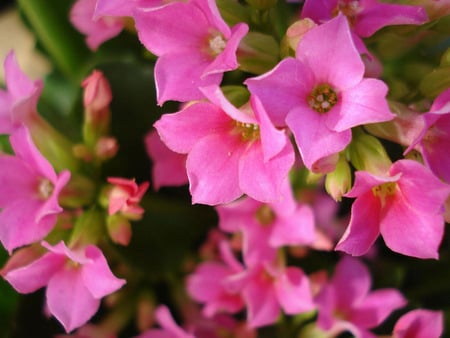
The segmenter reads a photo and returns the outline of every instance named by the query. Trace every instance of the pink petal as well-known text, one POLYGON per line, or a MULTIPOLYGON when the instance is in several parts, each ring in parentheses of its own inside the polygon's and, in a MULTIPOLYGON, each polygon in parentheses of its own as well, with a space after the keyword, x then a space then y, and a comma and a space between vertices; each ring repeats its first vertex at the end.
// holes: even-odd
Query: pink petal
POLYGON ((0 154, 0 185, 2 188, 2 192, 0 195, 0 208, 4 208, 13 201, 17 199, 33 198, 36 191, 35 190, 38 183, 36 178, 30 167, 25 164, 21 159, 14 156, 4 154, 0 154))
POLYGON ((421 309, 417 309, 409 312, 401 317, 397 322, 392 333, 399 338, 437 338, 442 336, 444 324, 444 317, 442 311, 434 311, 421 309))
POLYGON ((344 196, 349 197, 357 197, 368 192, 372 190, 373 187, 386 183, 391 182, 397 182, 402 175, 397 174, 390 177, 389 176, 383 177, 374 175, 368 172, 362 171, 357 171, 355 174, 355 181, 352 189, 344 196))
POLYGON ((16 100, 28 99, 32 97, 35 105, 37 103, 37 99, 42 91, 43 84, 41 80, 35 81, 30 80, 26 75, 20 68, 17 62, 15 54, 12 50, 7 55, 4 62, 5 76, 8 91, 12 96, 16 100))
POLYGON ((338 4, 338 0, 305 0, 302 10, 301 14, 301 18, 309 18, 320 24, 325 22, 331 19, 333 11, 337 8, 338 4))
POLYGON ((71 267, 67 267, 52 276, 48 284, 46 293, 47 299, 47 304, 50 311, 64 327, 67 333, 85 324, 97 311, 100 305, 100 300, 94 298, 84 284, 82 275, 79 268, 71 267))
POLYGON ((248 222, 253 219, 254 215, 258 209, 262 204, 254 199, 248 198, 244 198, 228 204, 223 205, 219 205, 215 208, 218 214, 219 218, 219 228, 224 231, 233 233, 238 231, 248 222))
POLYGON ((243 149, 240 139, 231 137, 224 137, 221 135, 213 134, 198 141, 189 153, 186 166, 190 184, 190 190, 192 197, 192 202, 213 205, 231 202, 241 196, 242 192, 239 183, 239 173, 238 168, 243 149))
POLYGON ((177 325, 172 316, 169 309, 165 306, 161 305, 155 311, 155 316, 157 320, 161 327, 162 327, 169 332, 176 338, 194 338, 193 336, 188 334, 177 325))
POLYGON ((264 225, 259 223, 254 220, 250 220, 250 222, 245 224, 242 229, 243 237, 243 257, 246 267, 253 267, 268 262, 272 262, 276 258, 277 250, 273 247, 269 245, 268 240, 272 231, 272 225, 264 225))
POLYGON ((372 192, 370 191, 358 197, 353 203, 351 211, 351 217, 350 222, 344 234, 336 246, 335 250, 343 251, 354 256, 359 256, 365 254, 371 247, 377 238, 380 232, 380 217, 381 203, 379 198, 374 197, 372 192))

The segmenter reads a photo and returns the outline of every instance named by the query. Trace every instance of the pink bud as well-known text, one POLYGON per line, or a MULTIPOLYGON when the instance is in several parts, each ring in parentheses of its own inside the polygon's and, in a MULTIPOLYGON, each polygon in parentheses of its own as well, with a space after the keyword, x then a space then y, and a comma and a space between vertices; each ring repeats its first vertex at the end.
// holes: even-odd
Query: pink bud
POLYGON ((84 93, 83 102, 85 107, 90 110, 95 111, 99 111, 107 107, 110 103, 112 99, 111 89, 107 80, 101 71, 95 70, 82 82, 82 86, 84 89, 84 93))

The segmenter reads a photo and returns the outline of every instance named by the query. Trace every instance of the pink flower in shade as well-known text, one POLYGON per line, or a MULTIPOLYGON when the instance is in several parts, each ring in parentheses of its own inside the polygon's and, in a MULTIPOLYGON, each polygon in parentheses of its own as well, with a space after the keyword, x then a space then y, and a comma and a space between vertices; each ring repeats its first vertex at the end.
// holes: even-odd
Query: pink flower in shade
POLYGON ((382 177, 363 171, 356 172, 354 187, 344 196, 356 198, 352 206, 350 223, 343 236, 335 248, 355 256, 366 253, 381 233, 386 244, 391 250, 406 255, 421 258, 438 258, 438 250, 444 231, 443 205, 450 192, 450 187, 442 182, 436 177, 424 166, 412 160, 400 160, 393 164, 386 176, 382 177))
POLYGON ((10 137, 10 143, 16 155, 0 154, 0 184, 2 191, 0 198, 0 240, 9 253, 15 248, 41 240, 51 231, 57 220, 57 214, 63 211, 58 202, 59 194, 70 178, 70 171, 64 171, 57 175, 51 165, 39 152, 33 143, 27 128, 23 126, 17 129, 10 137))
POLYGON ((118 35, 124 27, 124 20, 120 17, 107 16, 95 17, 94 16, 97 0, 77 0, 71 9, 70 14, 70 21, 82 34, 86 35, 86 43, 91 50, 95 50, 104 42, 118 35))
POLYGON ((33 81, 28 78, 21 70, 18 65, 13 50, 7 56, 4 63, 5 76, 7 91, 0 89, 0 134, 10 134, 19 126, 23 123, 27 123, 32 118, 38 114, 36 108, 43 86, 42 80, 33 81))
POLYGON ((443 332, 444 320, 443 311, 436 311, 421 309, 417 309, 407 313, 400 318, 395 325, 393 331, 393 338, 440 338, 443 332))
POLYGON ((236 51, 239 43, 248 30, 247 25, 243 23, 235 25, 231 30, 221 17, 214 0, 193 0, 186 2, 175 2, 159 8, 140 8, 135 11, 134 16, 140 40, 147 49, 159 57, 155 66, 155 74, 158 104, 162 104, 168 100, 188 101, 203 98, 203 94, 198 88, 220 83, 224 72, 236 69, 238 66, 236 58, 236 51))
POLYGON ((251 108, 239 110, 230 104, 217 86, 206 87, 201 89, 211 102, 197 102, 176 113, 163 115, 154 125, 165 144, 173 151, 187 155, 187 171, 193 203, 200 203, 214 205, 233 201, 244 193, 259 201, 270 202, 280 200, 283 194, 282 187, 294 162, 294 151, 289 139, 284 131, 276 129, 272 124, 258 99, 254 97, 250 98, 251 108))
POLYGON ((161 329, 152 329, 145 332, 137 337, 135 338, 195 338, 194 336, 188 333, 178 326, 172 317, 169 310, 166 306, 162 305, 157 308, 155 312, 155 316, 157 321, 161 327, 161 329))
POLYGON ((409 152, 414 147, 420 151, 427 166, 440 178, 450 184, 450 88, 439 95, 435 100, 429 112, 421 115, 424 121, 424 126, 422 131, 405 152, 409 152))
POLYGON ((293 198, 292 194, 286 194, 287 199, 277 203, 267 204, 262 203, 249 198, 241 199, 230 204, 215 207, 219 216, 219 227, 223 230, 231 233, 242 231, 243 235, 243 248, 244 260, 247 266, 252 266, 266 262, 271 262, 275 260, 277 255, 277 248, 287 245, 299 245, 312 244, 315 239, 314 215, 310 206, 298 204, 293 198))
POLYGON ((101 298, 118 290, 124 285, 125 281, 114 276, 110 270, 106 260, 99 248, 90 245, 80 250, 70 250, 62 241, 53 247, 45 242, 41 243, 49 252, 32 262, 23 266, 2 270, 2 276, 20 293, 31 293, 46 286, 46 294, 47 306, 51 314, 57 318, 68 332, 85 324, 98 310, 101 298))
POLYGON ((372 35, 377 31, 385 26, 410 24, 415 25, 420 25, 428 21, 427 13, 422 7, 394 4, 383 3, 377 0, 306 0, 301 13, 301 18, 309 18, 318 23, 323 23, 330 20, 339 13, 345 14, 354 32, 360 37, 368 37, 372 35))
POLYGON ((118 177, 108 177, 107 181, 114 186, 109 193, 109 205, 108 210, 109 216, 119 212, 131 219, 139 219, 144 212, 143 208, 139 206, 140 201, 147 190, 149 186, 149 182, 144 182, 138 186, 134 180, 126 179, 118 177))
POLYGON ((188 179, 186 171, 186 155, 174 152, 167 147, 161 140, 156 131, 153 130, 146 135, 145 140, 146 151, 153 163, 152 171, 153 185, 154 189, 158 190, 161 186, 180 186, 188 183, 188 179))
POLYGON ((380 289, 371 292, 371 280, 370 273, 364 265, 356 259, 346 256, 337 265, 333 276, 329 282, 324 285, 315 299, 318 309, 318 314, 317 325, 322 329, 336 336, 340 333, 347 331, 351 332, 356 338, 374 338, 377 337, 368 330, 378 326, 389 316, 391 312, 406 305, 406 301, 399 291, 395 289, 380 289))
POLYGON ((388 107, 386 99, 387 87, 382 81, 370 78, 364 78, 364 65, 353 43, 348 23, 342 14, 324 24, 313 28, 305 34, 298 45, 295 58, 287 58, 282 61, 270 72, 246 81, 251 93, 258 96, 275 125, 280 126, 286 125, 292 130, 305 166, 314 171, 331 171, 335 166, 328 164, 322 168, 319 164, 344 149, 351 142, 351 128, 368 123, 387 121, 394 117, 388 107))

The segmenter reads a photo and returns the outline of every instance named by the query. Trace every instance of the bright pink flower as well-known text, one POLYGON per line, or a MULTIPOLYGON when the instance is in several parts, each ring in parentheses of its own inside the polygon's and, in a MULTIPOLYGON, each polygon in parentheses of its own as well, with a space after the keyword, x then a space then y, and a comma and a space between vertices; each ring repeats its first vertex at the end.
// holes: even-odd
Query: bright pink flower
POLYGON ((149 186, 149 182, 144 182, 138 186, 134 180, 126 179, 118 177, 108 177, 107 181, 113 185, 109 194, 109 203, 108 212, 110 216, 120 211, 120 213, 132 219, 139 219, 144 212, 143 208, 139 206, 140 201, 147 190, 149 186))
POLYGON ((152 329, 143 333, 135 338, 195 338, 194 336, 188 333, 178 326, 171 315, 169 310, 166 306, 162 305, 156 309, 155 314, 156 319, 162 328, 160 329, 152 329))
POLYGON ((369 329, 377 327, 389 316, 391 312, 406 305, 406 301, 399 291, 395 289, 381 289, 370 292, 371 286, 371 278, 368 269, 360 262, 356 259, 346 256, 337 264, 333 277, 322 289, 315 299, 318 307, 318 318, 317 323, 320 328, 326 331, 334 336, 345 331, 351 332, 355 337, 364 338, 376 338, 374 334, 370 333, 369 329))
POLYGON ((64 171, 57 175, 51 165, 39 152, 33 143, 27 128, 23 126, 15 131, 10 137, 10 143, 16 155, 0 154, 0 184, 2 191, 0 198, 0 240, 5 248, 10 252, 15 248, 41 240, 48 234, 56 223, 57 215, 63 210, 58 203, 59 194, 70 178, 70 172, 64 171))
POLYGON ((152 169, 153 187, 157 190, 163 186, 180 186, 188 183, 188 178, 186 172, 186 155, 177 153, 172 151, 163 143, 155 130, 153 130, 146 135, 145 140, 146 151, 153 163, 152 169))
POLYGON ((85 324, 98 310, 101 298, 116 291, 124 285, 125 281, 114 276, 110 270, 106 260, 99 248, 90 245, 81 250, 70 250, 62 241, 53 247, 44 241, 42 245, 50 251, 29 264, 2 271, 3 277, 20 293, 31 293, 46 286, 46 296, 48 308, 51 314, 57 318, 68 332, 85 324))
POLYGON ((4 62, 4 68, 7 91, 0 89, 0 134, 9 134, 22 123, 26 123, 37 114, 36 108, 43 86, 42 80, 32 81, 22 72, 17 63, 14 52, 12 50, 7 56, 4 62))
POLYGON ((249 29, 245 23, 237 24, 231 30, 221 17, 214 0, 192 0, 187 2, 175 2, 169 5, 158 8, 138 8, 134 14, 139 37, 141 41, 147 49, 159 57, 155 67, 155 75, 157 90, 157 100, 160 105, 169 100, 187 101, 203 98, 203 93, 197 88, 220 83, 223 73, 237 68, 236 52, 239 42, 249 29))
POLYGON ((71 9, 70 14, 70 21, 78 30, 86 36, 86 43, 91 50, 95 50, 104 42, 118 35, 122 30, 124 26, 123 18, 110 16, 94 17, 97 0, 77 0, 71 9))
POLYGON ((393 330, 393 338, 440 338, 443 332, 444 320, 443 311, 434 311, 422 309, 418 309, 409 312, 402 316, 397 322, 393 330))
POLYGON ((353 43, 348 23, 342 14, 334 19, 308 31, 303 37, 298 45, 295 58, 287 58, 282 61, 270 72, 246 81, 251 93, 258 96, 274 123, 279 126, 287 125, 292 131, 305 165, 314 171, 328 171, 334 168, 328 164, 324 169, 317 165, 322 161, 343 150, 351 141, 351 128, 362 124, 386 121, 394 117, 388 107, 386 99, 387 87, 382 81, 364 77, 364 65, 353 43))
POLYGON ((286 194, 284 199, 281 202, 269 204, 264 204, 249 198, 241 199, 230 204, 220 206, 216 207, 219 217, 219 227, 223 230, 229 232, 235 232, 242 231, 243 235, 243 250, 244 260, 247 266, 252 266, 266 262, 273 262, 276 258, 277 252, 277 248, 287 245, 299 245, 312 244, 315 238, 314 216, 311 208, 306 205, 298 204, 293 198, 291 194, 286 194))
POLYGON ((423 130, 412 144, 407 150, 408 151, 415 146, 421 153, 427 166, 440 178, 450 184, 450 88, 439 95, 435 100, 429 112, 421 115, 425 122, 423 130))
POLYGON ((239 110, 230 104, 216 85, 201 90, 214 103, 206 102, 197 102, 176 113, 163 115, 161 119, 154 124, 164 143, 172 150, 179 153, 187 154, 187 171, 193 203, 200 203, 214 205, 233 201, 244 193, 259 201, 268 202, 278 201, 282 198, 282 187, 294 162, 294 154, 292 146, 285 132, 274 127, 267 116, 265 111, 257 98, 251 97, 251 109, 239 110))
POLYGON ((344 196, 356 198, 352 206, 350 224, 335 249, 346 252, 352 255, 361 255, 366 253, 381 233, 386 244, 391 250, 406 255, 421 258, 438 258, 438 250, 444 231, 443 205, 450 192, 450 187, 442 182, 436 177, 424 166, 412 160, 400 160, 393 164, 386 176, 382 177, 363 171, 357 171, 353 188, 344 196))
POLYGON ((323 23, 330 20, 339 13, 345 14, 354 32, 361 37, 368 37, 372 35, 381 28, 391 25, 399 25, 408 24, 419 25, 429 21, 426 12, 422 7, 383 3, 377 0, 306 0, 302 10, 301 17, 313 19, 316 23, 323 23))

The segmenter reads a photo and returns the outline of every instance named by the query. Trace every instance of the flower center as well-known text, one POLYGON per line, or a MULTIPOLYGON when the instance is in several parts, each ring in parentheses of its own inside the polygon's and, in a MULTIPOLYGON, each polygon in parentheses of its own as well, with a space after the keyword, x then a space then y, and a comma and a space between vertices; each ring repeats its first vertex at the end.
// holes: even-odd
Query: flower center
POLYGON ((360 5, 359 0, 339 0, 338 3, 337 7, 333 10, 333 16, 337 16, 339 12, 343 13, 347 18, 351 26, 355 24, 357 16, 361 11, 362 9, 360 5))
POLYGON ((372 188, 372 192, 376 197, 380 198, 383 206, 385 205, 386 199, 387 197, 395 195, 397 188, 397 184, 394 182, 389 182, 374 187, 372 188))
POLYGON ((223 52, 226 46, 226 42, 223 37, 222 35, 218 34, 209 39, 209 49, 213 56, 216 56, 223 52))
POLYGON ((38 187, 38 194, 41 199, 45 200, 49 198, 53 192, 54 188, 54 187, 53 183, 49 180, 45 178, 44 178, 40 180, 38 187))
POLYGON ((271 225, 275 220, 276 216, 273 210, 267 205, 262 205, 256 212, 255 216, 259 223, 263 226, 271 225))
POLYGON ((247 123, 236 121, 234 121, 235 125, 235 128, 238 134, 240 134, 242 140, 245 141, 253 141, 258 139, 260 135, 260 131, 259 126, 255 124, 247 123))
POLYGON ((307 98, 309 106, 316 111, 320 113, 325 113, 331 110, 336 104, 338 100, 337 93, 327 84, 323 84, 316 86, 307 98))

